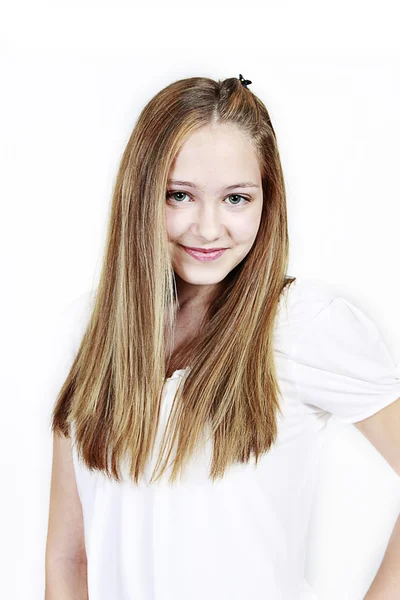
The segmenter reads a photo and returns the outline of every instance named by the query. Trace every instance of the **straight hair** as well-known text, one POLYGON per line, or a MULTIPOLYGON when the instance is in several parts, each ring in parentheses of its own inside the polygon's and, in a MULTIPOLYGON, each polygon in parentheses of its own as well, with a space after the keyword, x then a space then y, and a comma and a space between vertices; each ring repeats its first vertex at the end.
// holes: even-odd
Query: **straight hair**
POLYGON ((122 156, 114 186, 101 272, 88 322, 70 370, 53 407, 51 430, 69 438, 83 463, 91 470, 98 470, 117 482, 122 480, 121 466, 126 459, 131 480, 138 485, 154 448, 166 375, 185 365, 188 369, 177 388, 150 483, 158 480, 169 470, 169 485, 175 483, 201 442, 205 431, 214 444, 209 477, 213 482, 222 477, 231 464, 248 462, 253 455, 256 465, 261 455, 269 451, 277 437, 277 412, 282 413, 279 400, 281 396, 274 361, 274 332, 279 303, 284 291, 296 279, 286 276, 288 261, 288 229, 285 185, 275 133, 267 109, 258 97, 235 77, 217 81, 204 77, 193 77, 175 81, 157 93, 141 111, 122 156), (179 309, 174 272, 169 252, 165 215, 167 180, 174 158, 186 138, 203 126, 233 124, 251 140, 258 159, 262 180, 263 204, 260 224, 254 244, 246 256, 215 288, 198 334, 176 352, 172 352, 172 341, 179 309))

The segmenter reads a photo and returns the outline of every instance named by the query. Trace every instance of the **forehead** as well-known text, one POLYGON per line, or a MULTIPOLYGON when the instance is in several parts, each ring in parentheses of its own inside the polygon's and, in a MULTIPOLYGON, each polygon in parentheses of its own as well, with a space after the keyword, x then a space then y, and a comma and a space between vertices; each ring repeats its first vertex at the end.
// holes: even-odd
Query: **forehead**
POLYGON ((241 181, 253 182, 259 186, 261 177, 258 159, 257 155, 250 139, 240 130, 236 126, 223 124, 204 127, 189 135, 182 145, 174 159, 169 175, 170 180, 190 181, 200 188, 204 188, 209 184, 219 189, 233 183, 241 181))

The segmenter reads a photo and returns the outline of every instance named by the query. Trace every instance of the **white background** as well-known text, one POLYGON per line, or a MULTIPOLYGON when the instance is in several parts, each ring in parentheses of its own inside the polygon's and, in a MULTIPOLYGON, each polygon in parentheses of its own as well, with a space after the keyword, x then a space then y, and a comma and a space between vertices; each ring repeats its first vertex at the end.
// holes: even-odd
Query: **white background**
MULTIPOLYGON (((44 598, 44 563, 52 451, 49 421, 56 384, 52 370, 55 325, 62 310, 84 291, 91 289, 98 276, 112 189, 119 161, 140 110, 155 93, 174 80, 195 75, 222 78, 243 75, 268 108, 277 135, 286 181, 290 231, 290 274, 318 278, 334 285, 378 323, 397 364, 400 360, 399 273, 399 218, 400 60, 395 3, 327 2, 281 2, 277 3, 213 4, 153 4, 139 10, 133 3, 109 2, 2 4, 0 21, 1 81, 1 311, 1 461, 2 485, 0 520, 1 596, 11 600, 44 598)), ((324 458, 310 533, 310 548, 307 577, 322 600, 361 600, 380 563, 400 506, 400 478, 355 427, 331 422, 327 432, 324 458)))

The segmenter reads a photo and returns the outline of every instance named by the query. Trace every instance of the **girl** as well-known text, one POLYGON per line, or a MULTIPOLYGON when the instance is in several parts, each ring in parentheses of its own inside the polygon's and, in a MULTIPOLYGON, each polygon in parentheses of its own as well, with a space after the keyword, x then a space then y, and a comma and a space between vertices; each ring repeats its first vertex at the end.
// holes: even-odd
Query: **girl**
POLYGON ((68 318, 67 374, 52 412, 53 464, 47 552, 47 597, 101 600, 234 600, 239 599, 310 600, 318 598, 304 577, 306 540, 322 433, 331 414, 348 424, 362 421, 400 398, 400 373, 373 321, 325 282, 288 276, 288 228, 284 179, 274 130, 266 106, 247 88, 250 82, 241 76, 220 81, 195 76, 175 82, 156 94, 141 112, 123 155, 115 185, 103 265, 97 290, 76 302, 68 318))

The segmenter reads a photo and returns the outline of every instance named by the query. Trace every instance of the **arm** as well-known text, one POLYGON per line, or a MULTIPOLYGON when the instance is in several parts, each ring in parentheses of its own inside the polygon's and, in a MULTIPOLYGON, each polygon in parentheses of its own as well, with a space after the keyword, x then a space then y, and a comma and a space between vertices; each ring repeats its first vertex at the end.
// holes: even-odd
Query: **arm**
POLYGON ((87 563, 85 547, 82 508, 77 488, 73 465, 71 441, 54 433, 53 442, 53 457, 51 481, 49 515, 45 562, 45 600, 87 600, 88 596, 87 583, 87 563))
POLYGON ((51 562, 46 560, 46 575, 45 600, 88 600, 87 575, 87 568, 86 563, 82 563, 65 560, 51 562))
POLYGON ((385 554, 379 569, 364 599, 365 600, 397 600, 400 596, 400 515, 399 515, 390 538, 385 554))
MULTIPOLYGON (((400 398, 391 404, 367 419, 354 424, 376 448, 400 477, 400 398)), ((380 567, 366 595, 363 600, 398 600, 400 596, 400 514, 396 522, 380 567)))

